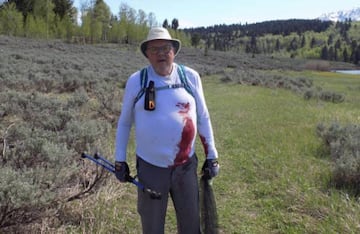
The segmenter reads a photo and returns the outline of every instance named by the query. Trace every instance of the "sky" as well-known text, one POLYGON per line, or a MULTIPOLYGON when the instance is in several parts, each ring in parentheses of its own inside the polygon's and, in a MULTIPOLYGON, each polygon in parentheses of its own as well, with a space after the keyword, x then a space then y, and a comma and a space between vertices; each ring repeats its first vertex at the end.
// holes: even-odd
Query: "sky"
MULTIPOLYGON (((204 27, 222 24, 241 24, 261 22, 271 20, 296 19, 314 19, 325 13, 329 13, 334 12, 353 9, 354 8, 360 8, 360 0, 183 0, 179 1, 163 0, 103 0, 110 8, 113 14, 118 15, 121 3, 124 3, 136 10, 142 10, 147 14, 154 13, 157 21, 162 24, 166 18, 169 23, 175 18, 179 21, 179 28, 204 27)), ((82 3, 88 2, 91 0, 74 0, 74 5, 79 8, 82 3)))

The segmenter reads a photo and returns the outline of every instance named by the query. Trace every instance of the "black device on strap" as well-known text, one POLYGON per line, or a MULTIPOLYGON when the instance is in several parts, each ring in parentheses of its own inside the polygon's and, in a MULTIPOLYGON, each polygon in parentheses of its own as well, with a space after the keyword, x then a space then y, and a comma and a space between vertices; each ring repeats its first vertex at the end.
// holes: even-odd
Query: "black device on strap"
POLYGON ((156 110, 155 109, 156 105, 155 104, 155 92, 154 81, 150 81, 148 86, 145 91, 145 98, 144 109, 150 111, 156 110))

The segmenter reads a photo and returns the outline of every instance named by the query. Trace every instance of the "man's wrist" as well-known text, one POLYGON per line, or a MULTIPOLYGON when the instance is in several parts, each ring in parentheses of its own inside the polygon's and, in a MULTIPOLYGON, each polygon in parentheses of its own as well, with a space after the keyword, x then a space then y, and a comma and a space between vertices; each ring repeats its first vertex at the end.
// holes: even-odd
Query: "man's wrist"
POLYGON ((122 168, 125 162, 117 161, 115 161, 115 171, 120 171, 122 168))

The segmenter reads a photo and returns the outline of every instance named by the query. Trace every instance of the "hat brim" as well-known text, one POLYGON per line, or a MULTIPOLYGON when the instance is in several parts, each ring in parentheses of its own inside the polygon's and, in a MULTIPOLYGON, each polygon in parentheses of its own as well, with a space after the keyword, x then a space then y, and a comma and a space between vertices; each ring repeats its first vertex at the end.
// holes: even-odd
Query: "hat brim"
POLYGON ((181 44, 180 40, 174 39, 153 39, 151 40, 143 40, 145 41, 141 42, 140 47, 142 53, 147 59, 146 51, 147 47, 147 43, 151 41, 158 40, 164 40, 169 41, 173 44, 174 50, 174 55, 176 56, 180 50, 181 48, 181 44))

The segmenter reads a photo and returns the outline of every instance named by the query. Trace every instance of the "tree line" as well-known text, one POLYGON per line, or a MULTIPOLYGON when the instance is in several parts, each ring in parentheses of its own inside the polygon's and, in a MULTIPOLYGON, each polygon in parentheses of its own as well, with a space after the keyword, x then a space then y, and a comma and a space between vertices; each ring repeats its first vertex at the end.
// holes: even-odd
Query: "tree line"
POLYGON ((0 4, 0 34, 15 36, 22 36, 34 38, 58 38, 77 43, 115 43, 132 44, 137 43, 145 38, 149 28, 156 26, 168 28, 171 34, 182 41, 184 45, 198 47, 223 51, 232 51, 249 53, 253 56, 260 53, 264 54, 319 59, 348 62, 356 64, 360 64, 360 36, 358 32, 359 22, 352 22, 350 18, 344 22, 333 22, 329 21, 293 19, 287 20, 277 20, 251 24, 216 25, 208 27, 191 28, 179 30, 179 20, 175 18, 170 22, 166 18, 161 25, 157 20, 155 14, 151 12, 147 14, 144 10, 136 10, 121 2, 118 14, 113 15, 109 8, 103 0, 94 0, 84 1, 78 9, 73 6, 73 0, 2 0, 0 4))
MULTIPOLYGON (((108 5, 102 0, 92 0, 81 3, 80 10, 73 6, 73 0, 8 0, 0 2, 0 34, 15 36, 22 36, 34 38, 57 38, 64 39, 71 42, 84 43, 137 43, 145 38, 149 28, 160 25, 157 21, 154 13, 147 13, 142 10, 136 10, 124 3, 121 4, 117 16, 112 14, 108 5)), ((172 19, 171 25, 166 18, 161 26, 168 28, 171 34, 172 34, 186 43, 189 39, 185 34, 178 30, 179 22, 177 19, 172 19)))
POLYGON ((208 49, 224 51, 241 51, 254 55, 262 53, 274 55, 278 54, 293 57, 313 58, 336 61, 350 62, 358 65, 360 61, 360 35, 358 32, 360 26, 360 22, 352 22, 350 18, 343 22, 322 21, 317 19, 311 20, 291 19, 289 20, 279 20, 250 24, 215 25, 208 27, 202 27, 186 29, 184 31, 191 34, 191 42, 193 46, 202 46, 208 49))

